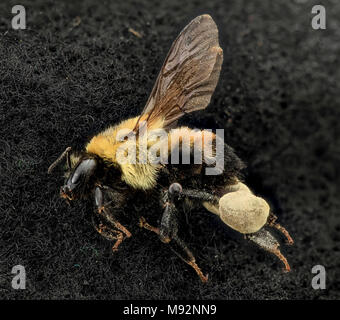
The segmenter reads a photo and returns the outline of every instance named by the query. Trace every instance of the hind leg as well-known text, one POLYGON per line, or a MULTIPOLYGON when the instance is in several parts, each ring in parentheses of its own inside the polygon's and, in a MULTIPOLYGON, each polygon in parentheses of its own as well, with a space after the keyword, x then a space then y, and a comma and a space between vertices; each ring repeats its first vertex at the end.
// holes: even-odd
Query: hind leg
POLYGON ((290 265, 289 264, 287 260, 280 251, 279 248, 279 243, 270 232, 264 229, 261 229, 261 230, 257 232, 252 234, 246 235, 246 238, 250 240, 260 247, 261 248, 273 254, 279 258, 284 265, 284 272, 288 272, 291 271, 290 265))
POLYGON ((204 202, 203 205, 210 211, 218 215, 225 224, 237 231, 245 235, 245 237, 249 239, 263 249, 275 255, 281 260, 285 267, 286 272, 290 271, 290 267, 287 260, 282 254, 279 249, 279 242, 266 230, 262 228, 266 226, 274 228, 281 232, 287 238, 287 244, 292 245, 294 242, 286 229, 276 222, 277 218, 270 210, 269 206, 264 199, 261 198, 254 195, 245 184, 238 182, 237 184, 226 187, 226 194, 222 196, 217 205, 211 202, 204 202))
POLYGON ((292 245, 294 244, 294 240, 291 237, 287 230, 282 226, 278 223, 276 222, 277 220, 277 216, 276 216, 271 212, 268 219, 267 224, 268 226, 276 229, 280 231, 286 238, 286 242, 288 245, 292 245))

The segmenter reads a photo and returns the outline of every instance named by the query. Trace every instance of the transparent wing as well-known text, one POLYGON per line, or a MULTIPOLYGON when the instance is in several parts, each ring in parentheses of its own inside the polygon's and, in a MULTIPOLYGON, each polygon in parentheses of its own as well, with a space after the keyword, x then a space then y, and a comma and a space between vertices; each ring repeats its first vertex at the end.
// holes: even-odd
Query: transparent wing
POLYGON ((172 45, 159 74, 150 96, 135 126, 135 133, 138 129, 138 124, 141 119, 146 120, 149 128, 153 123, 162 119, 164 128, 168 128, 178 120, 182 115, 198 110, 203 109, 208 105, 217 84, 223 59, 223 50, 219 47, 218 36, 218 31, 215 23, 209 15, 201 15, 192 20, 182 31, 172 45))

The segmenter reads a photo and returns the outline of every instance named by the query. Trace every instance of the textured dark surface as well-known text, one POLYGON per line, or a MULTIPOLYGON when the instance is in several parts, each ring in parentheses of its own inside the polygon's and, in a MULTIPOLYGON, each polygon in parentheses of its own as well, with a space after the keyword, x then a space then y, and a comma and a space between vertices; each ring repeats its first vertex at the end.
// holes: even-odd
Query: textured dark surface
POLYGON ((0 299, 7 299, 185 299, 311 299, 340 298, 340 244, 339 191, 340 129, 338 123, 340 115, 339 81, 340 45, 340 5, 336 1, 322 1, 327 11, 327 30, 317 31, 310 28, 312 1, 259 1, 147 1, 85 1, 81 2, 21 1, 26 7, 28 30, 17 31, 10 29, 11 7, 18 2, 1 1, 0 6, 0 226, 0 299), (97 234, 90 223, 92 203, 78 203, 72 208, 58 197, 58 188, 64 182, 59 169, 50 177, 46 172, 50 163, 69 145, 80 148, 94 134, 121 119, 137 114, 142 110, 170 45, 182 28, 193 18, 201 13, 209 13, 217 23, 220 33, 220 44, 224 51, 224 63, 219 83, 208 110, 189 115, 181 122, 197 128, 224 128, 226 140, 247 164, 246 180, 253 190, 271 203, 281 222, 290 231, 296 242, 293 248, 282 247, 294 270, 288 274, 281 273, 281 264, 273 257, 234 237, 211 216, 202 211, 190 214, 191 230, 189 244, 203 270, 209 273, 210 282, 202 285, 192 270, 170 252, 154 236, 133 227, 134 236, 123 243, 118 253, 111 255, 111 244, 97 234), (11 289, 11 268, 18 264, 25 265, 27 273, 27 290, 18 291, 11 289), (317 264, 325 265, 327 272, 327 290, 314 291, 311 286, 312 267, 317 264), (129 32, 130 27, 144 35, 140 39, 129 32))

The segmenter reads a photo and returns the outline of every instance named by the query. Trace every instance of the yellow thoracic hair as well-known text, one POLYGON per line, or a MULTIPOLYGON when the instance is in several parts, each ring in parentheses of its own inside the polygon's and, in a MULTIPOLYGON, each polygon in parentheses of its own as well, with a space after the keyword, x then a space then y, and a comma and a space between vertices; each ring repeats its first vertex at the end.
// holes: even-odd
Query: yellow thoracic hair
MULTIPOLYGON (((117 141, 117 133, 121 130, 133 130, 139 117, 135 117, 126 120, 117 125, 109 127, 109 128, 92 138, 86 147, 86 151, 97 155, 113 165, 119 166, 122 174, 121 179, 127 183, 127 184, 136 189, 148 190, 154 187, 156 183, 158 170, 160 169, 160 164, 138 163, 138 148, 136 151, 137 163, 120 163, 117 157, 117 152, 119 147, 123 147, 125 149, 131 141, 117 141)), ((148 126, 148 130, 154 130, 152 129, 162 128, 162 121, 154 123, 150 129, 148 126)), ((142 121, 147 116, 143 116, 141 120, 142 121)), ((136 145, 138 146, 138 140, 136 145)))
MULTIPOLYGON (((135 117, 124 121, 117 125, 110 127, 104 131, 92 138, 86 147, 86 151, 97 155, 109 163, 120 168, 121 172, 121 179, 130 186, 136 189, 148 190, 152 188, 156 185, 157 181, 158 172, 162 165, 159 163, 153 164, 148 157, 146 163, 139 163, 140 158, 143 153, 138 149, 139 141, 129 140, 119 141, 117 135, 120 130, 125 130, 126 134, 134 129, 139 117, 135 117), (127 162, 122 163, 119 152, 117 152, 120 147, 124 150, 128 149, 129 144, 136 144, 136 163, 127 162)), ((195 144, 200 145, 201 150, 204 143, 204 138, 216 136, 212 133, 205 131, 203 136, 200 131, 195 131, 186 127, 181 127, 172 130, 166 135, 167 139, 161 142, 167 144, 166 149, 168 153, 174 145, 172 144, 181 144, 185 141, 189 142, 191 148, 195 144)), ((164 121, 160 120, 158 122, 154 122, 147 128, 149 137, 149 133, 157 129, 162 129, 164 121)), ((147 150, 149 151, 156 141, 149 139, 147 141, 147 150)), ((128 152, 125 150, 123 156, 127 156, 128 152)), ((144 115, 141 120, 145 119, 146 115, 144 115)))

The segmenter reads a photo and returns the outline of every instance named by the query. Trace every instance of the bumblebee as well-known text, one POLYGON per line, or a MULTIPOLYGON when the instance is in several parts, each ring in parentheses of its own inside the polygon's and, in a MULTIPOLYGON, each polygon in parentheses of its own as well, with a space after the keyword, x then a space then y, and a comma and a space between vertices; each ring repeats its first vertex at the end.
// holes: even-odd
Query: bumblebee
MULTIPOLYGON (((208 281, 208 276, 203 273, 197 264, 193 254, 178 234, 179 225, 178 220, 183 206, 192 208, 203 207, 220 218, 226 225, 240 233, 263 249, 276 255, 284 265, 284 271, 291 271, 286 258, 279 251, 279 243, 269 231, 267 227, 275 228, 284 234, 289 245, 294 243, 286 229, 281 226, 265 200, 256 196, 252 192, 242 181, 241 171, 244 167, 243 163, 229 146, 222 141, 222 151, 216 147, 221 140, 217 135, 208 130, 201 132, 185 127, 176 127, 178 119, 187 113, 206 108, 209 103, 218 81, 223 59, 223 52, 219 45, 217 25, 209 15, 201 15, 190 22, 182 31, 172 45, 159 74, 150 96, 140 116, 134 117, 112 126, 90 139, 82 153, 73 152, 69 146, 50 167, 49 172, 66 157, 68 170, 65 184, 60 188, 60 195, 68 201, 93 197, 96 208, 93 221, 95 228, 103 237, 115 243, 112 248, 115 252, 124 239, 131 237, 131 232, 119 220, 122 211, 137 218, 136 221, 140 227, 157 234, 160 240, 165 243, 184 261, 193 268, 203 282, 208 281), (200 145, 199 151, 204 153, 206 145, 210 142, 212 152, 199 163, 178 163, 170 161, 156 162, 148 158, 144 161, 122 161, 122 155, 126 155, 133 140, 135 148, 134 153, 139 160, 146 154, 141 149, 141 143, 145 136, 142 131, 154 132, 161 129, 165 134, 165 139, 158 140, 166 158, 173 154, 173 150, 180 150, 179 157, 191 160, 195 157, 195 144, 200 145), (157 226, 150 224, 146 213, 132 212, 131 203, 143 208, 151 205, 158 208, 161 215, 157 226), (206 169, 218 169, 218 174, 206 174, 206 169), (126 134, 121 138, 122 130, 126 134), (218 163, 218 157, 224 161, 218 163)), ((144 151, 149 152, 157 142, 146 139, 144 151)), ((155 156, 161 156, 159 150, 155 156)))

